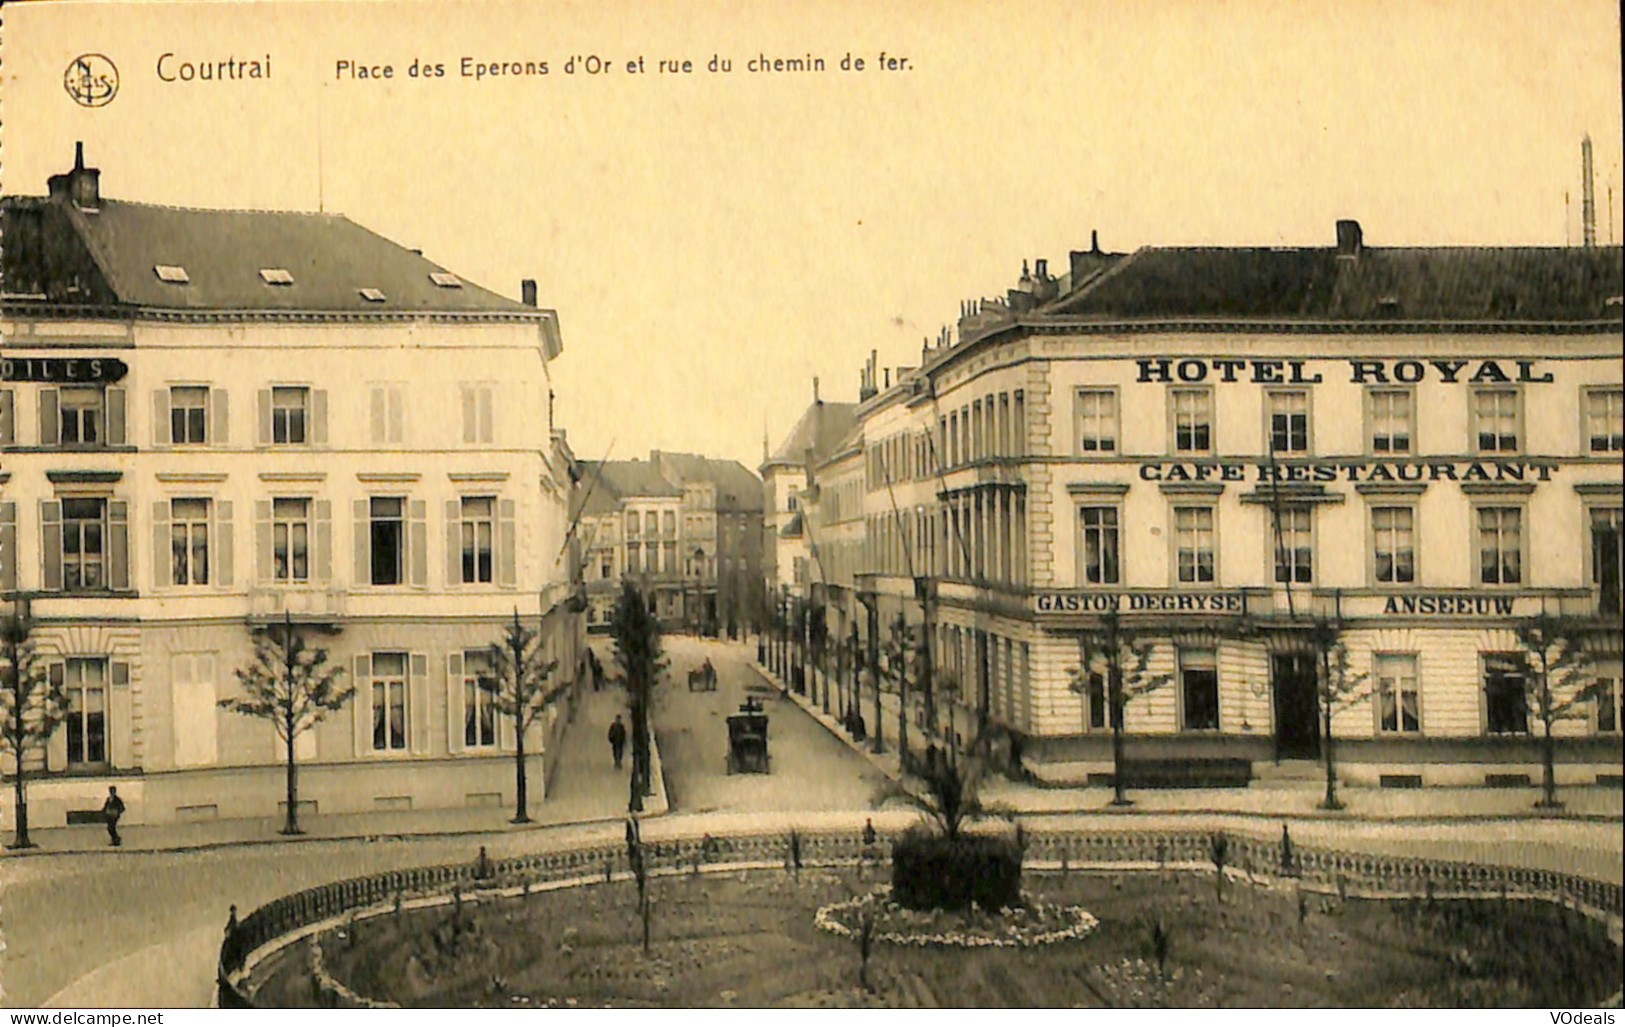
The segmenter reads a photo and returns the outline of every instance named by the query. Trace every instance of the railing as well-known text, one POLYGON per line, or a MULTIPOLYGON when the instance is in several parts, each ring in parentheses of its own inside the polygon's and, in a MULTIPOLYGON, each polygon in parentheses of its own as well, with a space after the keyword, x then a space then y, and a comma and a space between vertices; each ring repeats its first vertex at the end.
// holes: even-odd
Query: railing
MULTIPOLYGON (((1625 910, 1623 887, 1568 872, 1312 848, 1228 830, 1226 864, 1232 872, 1355 896, 1454 898, 1471 896, 1535 898, 1557 903, 1608 922, 1616 934, 1625 910)), ((284 896, 252 911, 227 933, 221 948, 217 976, 219 1005, 224 1008, 253 1008, 253 996, 245 980, 250 955, 272 943, 354 911, 424 894, 570 881, 585 883, 631 872, 624 845, 605 843, 492 861, 483 869, 474 862, 397 870, 327 884, 284 896)), ((1062 868, 1194 869, 1212 866, 1212 831, 1025 831, 1026 865, 1035 871, 1062 868)), ((643 843, 646 865, 656 873, 707 866, 784 865, 790 858, 790 835, 782 831, 643 843)), ((800 858, 805 866, 851 865, 880 854, 896 835, 883 835, 869 845, 858 831, 798 832, 800 858)))

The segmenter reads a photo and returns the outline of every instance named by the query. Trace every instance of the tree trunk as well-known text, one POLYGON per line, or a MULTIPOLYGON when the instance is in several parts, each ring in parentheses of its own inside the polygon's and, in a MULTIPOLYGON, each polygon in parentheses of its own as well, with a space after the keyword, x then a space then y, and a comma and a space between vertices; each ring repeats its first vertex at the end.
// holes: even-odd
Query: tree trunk
MULTIPOLYGON (((899 713, 898 718, 898 749, 900 764, 908 759, 907 729, 908 723, 907 658, 905 654, 901 659, 898 680, 899 713)), ((905 642, 905 653, 907 647, 905 642)))
POLYGON ((1323 713, 1323 743, 1326 789, 1321 808, 1332 810, 1341 809, 1342 805, 1336 795, 1335 756, 1334 751, 1335 743, 1332 730, 1332 699, 1330 691, 1330 652, 1323 647, 1320 654, 1322 675, 1320 685, 1323 713))
POLYGON ((291 722, 288 726, 286 742, 286 795, 287 811, 284 828, 281 833, 285 835, 295 835, 303 833, 298 824, 297 807, 297 776, 295 750, 295 736, 291 722))
POLYGON ((524 726, 521 716, 514 715, 514 728, 516 737, 515 760, 516 782, 516 809, 511 822, 517 824, 528 823, 532 820, 528 815, 528 783, 526 773, 524 739, 524 726))
POLYGON ((1124 739, 1123 735, 1124 703, 1122 688, 1121 669, 1117 662, 1118 658, 1114 656, 1108 668, 1109 701, 1112 731, 1113 781, 1114 795, 1110 805, 1125 806, 1133 804, 1126 796, 1123 770, 1124 766, 1124 739))
MULTIPOLYGON (((24 759, 24 751, 26 747, 21 739, 14 739, 13 753, 16 765, 14 777, 15 799, 15 831, 14 838, 9 848, 16 849, 24 849, 36 847, 29 838, 24 759)), ((20 703, 14 705, 14 709, 20 709, 20 703)))
POLYGON ((1552 717, 1549 712, 1543 711, 1543 723, 1544 729, 1542 743, 1543 775, 1543 799, 1541 805, 1546 808, 1557 808, 1560 804, 1556 798, 1555 781, 1555 746, 1552 730, 1552 717))

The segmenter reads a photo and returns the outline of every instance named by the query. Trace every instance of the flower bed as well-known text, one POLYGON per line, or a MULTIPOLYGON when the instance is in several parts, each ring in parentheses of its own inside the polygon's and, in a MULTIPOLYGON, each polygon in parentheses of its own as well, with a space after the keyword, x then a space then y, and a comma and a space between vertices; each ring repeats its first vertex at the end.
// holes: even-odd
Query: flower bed
POLYGON ((1096 917, 1080 907, 1029 901, 1018 907, 1005 907, 991 914, 972 906, 960 911, 935 910, 923 911, 907 909, 892 900, 889 886, 881 886, 859 897, 823 906, 817 912, 814 922, 819 929, 847 938, 858 938, 865 919, 872 918, 872 941, 888 944, 913 946, 1028 948, 1083 938, 1098 925, 1096 917))

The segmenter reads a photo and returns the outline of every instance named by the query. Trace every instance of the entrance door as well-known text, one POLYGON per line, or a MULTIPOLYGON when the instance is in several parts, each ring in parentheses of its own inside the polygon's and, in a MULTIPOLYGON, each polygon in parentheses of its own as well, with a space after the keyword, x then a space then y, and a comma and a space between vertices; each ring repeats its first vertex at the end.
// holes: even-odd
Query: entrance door
POLYGON ((1317 676, 1313 655, 1309 653, 1277 653, 1272 655, 1272 675, 1278 759, 1318 759, 1320 755, 1318 703, 1316 693, 1317 676))

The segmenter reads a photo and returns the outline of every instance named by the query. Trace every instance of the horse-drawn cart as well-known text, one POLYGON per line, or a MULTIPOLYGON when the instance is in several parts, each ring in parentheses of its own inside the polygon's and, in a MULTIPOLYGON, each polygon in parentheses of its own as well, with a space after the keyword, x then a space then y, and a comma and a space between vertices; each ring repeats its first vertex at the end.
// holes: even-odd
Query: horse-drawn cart
POLYGON ((740 712, 727 718, 729 748, 726 759, 726 773, 770 773, 770 758, 768 750, 768 719, 759 700, 751 696, 740 706, 740 712))

